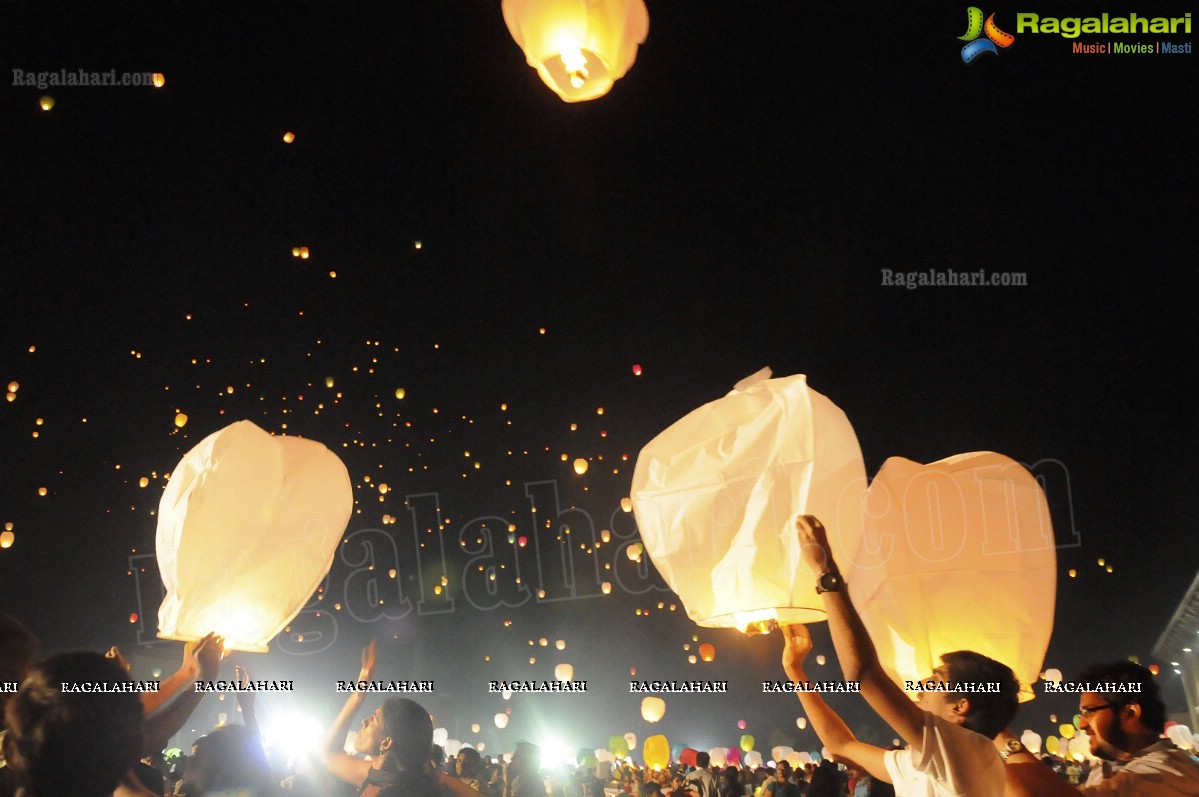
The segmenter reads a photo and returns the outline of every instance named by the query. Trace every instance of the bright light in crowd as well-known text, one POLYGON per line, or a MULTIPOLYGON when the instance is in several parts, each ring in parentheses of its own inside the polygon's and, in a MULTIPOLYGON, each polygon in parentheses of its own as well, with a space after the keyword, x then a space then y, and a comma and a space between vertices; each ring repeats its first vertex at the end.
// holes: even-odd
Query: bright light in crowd
POLYGON ((564 764, 574 766, 576 762, 577 745, 573 746, 557 738, 542 739, 539 745, 541 752, 541 762, 544 767, 553 767, 564 764))
POLYGON ((264 723, 261 730, 264 746, 277 749, 286 753, 291 761, 316 753, 321 745, 325 732, 323 725, 312 716, 298 712, 293 712, 273 718, 264 723))

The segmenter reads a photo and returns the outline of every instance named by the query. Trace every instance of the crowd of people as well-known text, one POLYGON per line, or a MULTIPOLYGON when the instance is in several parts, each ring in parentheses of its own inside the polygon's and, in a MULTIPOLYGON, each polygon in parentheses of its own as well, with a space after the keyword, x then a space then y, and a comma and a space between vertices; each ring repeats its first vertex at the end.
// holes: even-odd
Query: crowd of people
MULTIPOLYGON (((1087 731, 1098 765, 1070 772, 1025 748, 1008 728, 1018 704, 1018 682, 1008 666, 973 651, 946 651, 916 703, 885 675, 874 647, 850 600, 819 520, 803 516, 796 523, 805 561, 815 574, 844 678, 859 682, 862 696, 905 743, 887 751, 860 741, 816 691, 795 691, 830 757, 795 770, 786 759, 769 768, 713 767, 708 753, 696 753, 693 765, 658 769, 595 761, 564 774, 543 771, 538 746, 521 741, 510 754, 495 760, 465 746, 450 758, 435 744, 432 719, 426 708, 407 698, 390 698, 367 713, 364 692, 351 692, 323 740, 320 768, 284 776, 268 761, 258 730, 252 690, 237 692, 244 725, 225 725, 197 739, 191 754, 169 768, 161 755, 169 739, 181 729, 204 695, 186 685, 217 679, 224 641, 212 634, 186 645, 180 667, 153 692, 73 690, 71 684, 131 684, 121 652, 67 652, 39 660, 37 639, 17 620, 0 614, 0 683, 20 683, 15 694, 0 689, 0 797, 211 797, 218 795, 326 797, 704 797, 859 797, 874 796, 1056 797, 1060 795, 1199 796, 1199 759, 1162 738, 1166 712, 1150 672, 1128 661, 1098 666, 1076 676, 1076 682, 1105 685, 1079 695, 1080 729, 1087 731), (343 747, 355 722, 354 753, 343 747), (979 684, 998 684, 998 689, 971 689, 979 684)), ((812 643, 804 626, 785 626, 782 667, 791 682, 807 682, 804 664, 812 643)), ((373 680, 376 654, 373 642, 362 653, 359 681, 373 680)), ((239 666, 237 681, 249 680, 239 666)))

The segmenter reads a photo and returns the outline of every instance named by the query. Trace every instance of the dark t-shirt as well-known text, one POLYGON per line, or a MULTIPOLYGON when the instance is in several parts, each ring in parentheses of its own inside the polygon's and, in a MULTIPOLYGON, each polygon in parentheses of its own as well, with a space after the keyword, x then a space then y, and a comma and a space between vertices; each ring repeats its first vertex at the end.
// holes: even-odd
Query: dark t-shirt
POLYGON ((767 794, 771 797, 801 797, 801 790, 795 784, 788 782, 781 782, 776 779, 769 782, 763 787, 763 794, 767 794))

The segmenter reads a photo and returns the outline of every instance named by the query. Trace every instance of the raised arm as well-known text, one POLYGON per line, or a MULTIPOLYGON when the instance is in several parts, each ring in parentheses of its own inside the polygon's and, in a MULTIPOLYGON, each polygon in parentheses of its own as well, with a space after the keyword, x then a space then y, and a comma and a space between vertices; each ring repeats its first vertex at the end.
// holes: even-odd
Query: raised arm
MULTIPOLYGON (((875 647, 850 599, 843 583, 840 590, 822 592, 821 596, 827 615, 830 632, 845 680, 860 682, 861 694, 878 715, 892 727, 917 753, 921 752, 924 724, 923 712, 886 674, 881 665, 875 647)), ((817 573, 840 573, 831 551, 823 525, 814 516, 802 516, 795 521, 804 562, 817 573)))
MULTIPOLYGON (((194 684, 191 689, 179 688, 177 697, 146 719, 145 726, 144 753, 161 751, 173 735, 181 729, 203 698, 205 693, 195 691, 194 684)), ((180 670, 191 667, 189 657, 193 659, 196 670, 195 680, 215 680, 219 674, 220 662, 224 652, 224 639, 211 633, 202 639, 185 646, 184 666, 180 670)))
MULTIPOLYGON (((344 753, 344 742, 351 723, 361 709, 364 698, 361 692, 351 691, 346 702, 327 732, 321 751, 322 760, 326 768, 337 777, 345 782, 355 786, 361 784, 369 772, 371 765, 369 761, 344 753)), ((372 641, 362 652, 360 673, 357 680, 364 681, 372 680, 376 663, 376 643, 372 641)))
MULTIPOLYGON (((814 729, 821 741, 829 750, 834 759, 840 762, 850 762, 867 770, 873 777, 888 782, 892 782, 884 764, 884 753, 882 749, 859 741, 839 716, 832 710, 818 693, 797 690, 797 695, 814 729)), ((802 625, 788 625, 781 628, 785 642, 782 661, 788 679, 800 685, 808 680, 803 665, 812 645, 808 629, 802 625)))

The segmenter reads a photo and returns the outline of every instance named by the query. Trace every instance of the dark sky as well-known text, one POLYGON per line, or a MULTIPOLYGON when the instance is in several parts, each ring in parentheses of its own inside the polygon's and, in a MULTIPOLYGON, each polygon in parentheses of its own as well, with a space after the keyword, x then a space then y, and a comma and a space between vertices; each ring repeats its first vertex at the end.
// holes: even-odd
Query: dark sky
MULTIPOLYGON (((1060 548, 1056 628, 1045 663, 1068 673, 1090 662, 1137 655, 1144 664, 1199 564, 1194 534, 1194 410, 1186 389, 1194 361, 1194 55, 1077 55, 1059 35, 1019 34, 1012 48, 962 64, 965 5, 887 7, 728 0, 650 1, 650 34, 630 72, 605 99, 568 106, 542 85, 505 29, 498 2, 146 4, 88 7, 4 0, 0 12, 4 48, 0 383, 19 382, 16 400, 0 405, 0 522, 14 523, 15 545, 0 552, 0 608, 22 617, 50 650, 120 644, 141 675, 176 664, 179 643, 153 643, 158 598, 151 555, 162 476, 202 437, 237 419, 323 441, 346 461, 360 509, 348 527, 410 546, 417 533, 403 497, 436 494, 452 550, 460 530, 479 517, 531 527, 529 492, 555 491, 578 525, 615 536, 596 558, 620 571, 613 595, 482 610, 458 593, 466 556, 449 552, 451 612, 370 619, 347 558, 336 560, 326 591, 348 603, 340 614, 313 603, 309 641, 243 660, 262 676, 296 677, 298 695, 267 706, 273 717, 297 708, 325 722, 337 711, 328 679, 352 676, 364 641, 378 637, 393 670, 439 681, 429 707, 454 737, 508 750, 518 738, 557 735, 571 746, 602 747, 611 734, 664 732, 674 744, 737 746, 742 718, 762 748, 819 749, 813 733, 796 729, 794 700, 762 696, 754 679, 780 677, 779 640, 695 627, 669 592, 648 591, 619 547, 636 529, 620 509, 639 449, 663 428, 766 364, 778 375, 800 373, 848 413, 872 475, 890 455, 926 462, 977 449, 1062 466, 1048 491, 1060 548), (664 722, 649 726, 623 687, 630 666, 647 676, 726 678, 739 685, 728 698, 670 697, 664 722), (10 87, 12 70, 163 72, 163 89, 10 87), (561 660, 592 683, 587 697, 501 700, 480 690, 492 676, 547 677, 561 660), (883 272, 1023 272, 1026 287, 903 288, 883 285, 883 272), (716 643, 716 662, 692 666, 686 660, 701 640, 716 643), (512 724, 500 734, 490 717, 511 706, 512 724), (584 478, 570 468, 576 456, 593 458, 584 478)), ((1052 734, 1048 714, 1073 715, 1070 700, 1041 697, 1021 710, 1017 725, 1052 734)), ((833 702, 869 741, 891 739, 858 699, 833 702)), ((1110 12, 1172 17, 1189 8, 1157 2, 1110 12)), ((400 589, 418 591, 413 560, 397 554, 400 589)), ((1172 711, 1184 707, 1171 667, 1159 661, 1172 711)), ((1022 7, 983 8, 1007 31, 1022 7)), ((197 715, 198 732, 225 708, 211 697, 197 715)), ((1058 17, 1093 9, 1058 3, 1030 9, 1058 17)), ((836 674, 826 631, 815 633, 836 674)))

